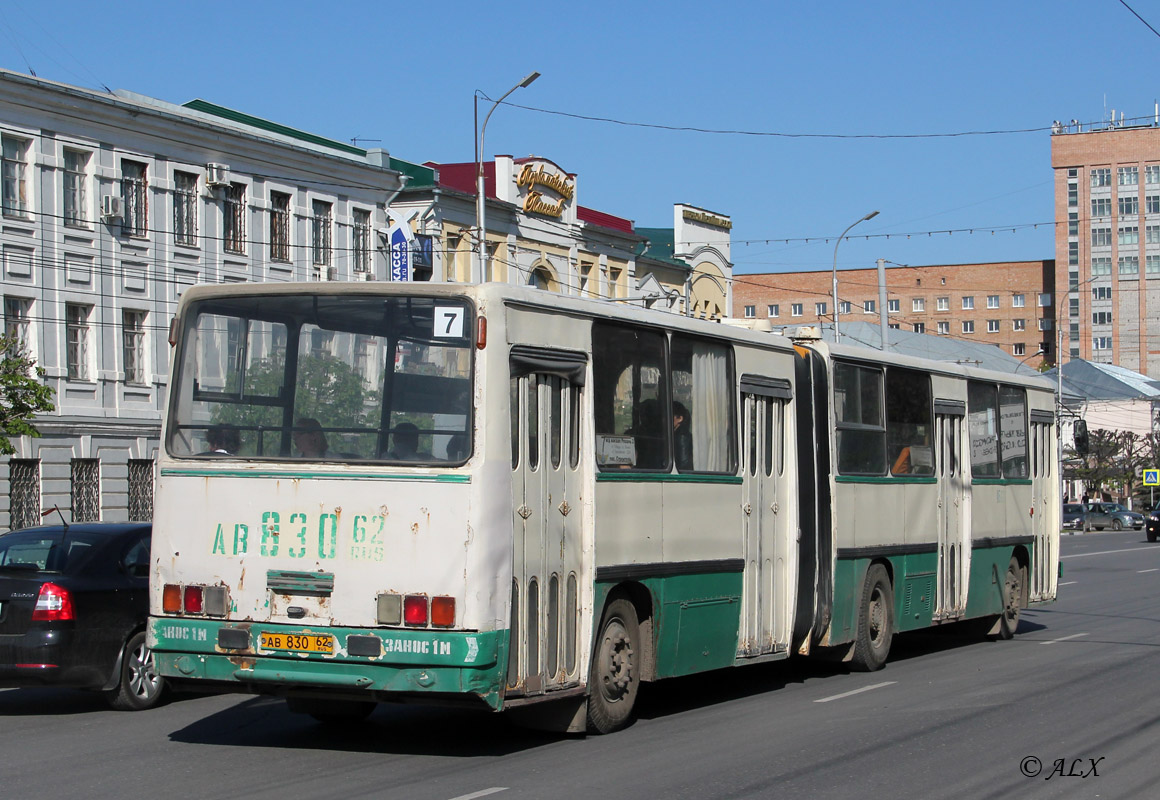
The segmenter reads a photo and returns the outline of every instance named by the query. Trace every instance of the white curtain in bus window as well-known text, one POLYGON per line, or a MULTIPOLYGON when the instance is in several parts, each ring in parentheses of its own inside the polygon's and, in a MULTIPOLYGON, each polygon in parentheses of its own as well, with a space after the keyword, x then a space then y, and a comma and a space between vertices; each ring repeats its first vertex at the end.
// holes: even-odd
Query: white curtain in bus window
POLYGON ((968 385, 968 419, 972 476, 978 478, 1000 478, 998 438, 998 403, 995 385, 971 381, 968 385))
POLYGON ((883 475, 886 471, 886 441, 883 420, 883 401, 882 370, 838 362, 834 367, 834 403, 839 473, 845 475, 883 475))
POLYGON ((1002 473, 1004 478, 1015 479, 1023 479, 1028 477, 1028 438, 1027 427, 1026 394, 1024 389, 1010 386, 1000 386, 999 391, 999 427, 1001 438, 1002 473))
POLYGON ((736 472, 732 393, 731 349, 726 346, 675 335, 672 339, 672 422, 674 441, 674 456, 677 469, 682 472, 732 473, 736 472))

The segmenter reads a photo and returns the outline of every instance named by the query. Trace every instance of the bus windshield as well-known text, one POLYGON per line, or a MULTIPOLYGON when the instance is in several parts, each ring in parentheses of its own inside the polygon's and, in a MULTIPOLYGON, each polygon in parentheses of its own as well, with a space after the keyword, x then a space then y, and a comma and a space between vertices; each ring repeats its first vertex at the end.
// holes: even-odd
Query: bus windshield
POLYGON ((369 461, 436 465, 463 464, 470 454, 472 338, 472 310, 466 299, 404 296, 331 295, 251 295, 198 301, 187 309, 174 370, 166 448, 173 457, 279 460, 369 461))

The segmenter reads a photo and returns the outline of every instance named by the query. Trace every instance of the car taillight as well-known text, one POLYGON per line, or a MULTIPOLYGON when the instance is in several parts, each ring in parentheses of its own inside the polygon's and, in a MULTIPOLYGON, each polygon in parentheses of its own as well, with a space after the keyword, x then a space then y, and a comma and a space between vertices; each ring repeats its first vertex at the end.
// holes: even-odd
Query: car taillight
POLYGON ((428 611, 427 597, 423 595, 407 595, 404 599, 404 624, 408 626, 423 626, 427 625, 428 611))
POLYGON ((45 583, 41 587, 31 618, 34 621, 66 621, 75 619, 71 594, 67 589, 52 583, 45 583))
POLYGON ((184 592, 184 612, 189 613, 200 614, 203 610, 203 588, 199 586, 186 586, 184 592))
POLYGON ((432 597, 431 608, 431 625, 435 627, 444 627, 449 628, 454 626, 455 622, 455 597, 432 597))
POLYGON ((176 614, 181 612, 181 586, 170 584, 165 584, 163 590, 163 613, 176 614))

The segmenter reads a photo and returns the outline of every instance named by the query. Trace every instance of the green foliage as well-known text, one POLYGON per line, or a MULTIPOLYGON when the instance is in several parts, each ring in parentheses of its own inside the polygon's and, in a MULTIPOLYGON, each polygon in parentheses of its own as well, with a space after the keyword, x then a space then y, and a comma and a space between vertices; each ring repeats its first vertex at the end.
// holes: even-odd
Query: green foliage
POLYGON ((3 334, 0 338, 0 455, 12 455, 16 451, 10 440, 14 436, 26 435, 39 438, 39 432, 30 421, 36 413, 54 410, 54 390, 41 382, 45 375, 45 370, 37 366, 34 359, 23 349, 16 337, 3 334))
POLYGON ((1139 487, 1139 474, 1142 469, 1156 466, 1160 440, 1156 434, 1141 436, 1128 430, 1116 431, 1092 428, 1089 432, 1089 452, 1085 455, 1079 455, 1069 448, 1065 453, 1072 466, 1071 473, 1083 481, 1089 492, 1094 496, 1104 492, 1126 496, 1131 496, 1139 487))

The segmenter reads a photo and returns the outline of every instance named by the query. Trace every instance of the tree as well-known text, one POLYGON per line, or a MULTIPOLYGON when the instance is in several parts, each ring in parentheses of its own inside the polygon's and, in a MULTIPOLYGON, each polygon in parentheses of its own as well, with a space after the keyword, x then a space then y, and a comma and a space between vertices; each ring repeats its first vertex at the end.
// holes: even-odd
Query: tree
POLYGON ((13 455, 16 451, 10 440, 12 437, 26 435, 39 438, 40 433, 30 422, 36 413, 54 410, 54 390, 41 382, 45 375, 45 370, 37 366, 35 360, 27 352, 17 337, 12 335, 0 335, 0 455, 13 455))
POLYGON ((1138 474, 1142 468, 1153 466, 1156 453, 1156 435, 1142 436, 1129 430, 1118 430, 1092 429, 1089 433, 1089 446, 1087 455, 1079 456, 1081 463, 1075 470, 1076 477, 1082 479, 1088 490, 1114 492, 1131 497, 1138 482, 1138 474))

